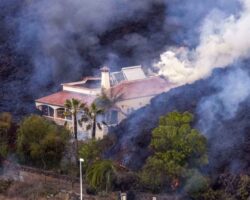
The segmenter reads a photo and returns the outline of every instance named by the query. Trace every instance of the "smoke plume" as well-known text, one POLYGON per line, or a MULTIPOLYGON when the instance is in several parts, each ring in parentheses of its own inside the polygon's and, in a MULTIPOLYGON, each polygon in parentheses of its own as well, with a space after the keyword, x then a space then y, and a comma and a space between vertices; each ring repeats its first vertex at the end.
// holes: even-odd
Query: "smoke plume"
POLYGON ((223 170, 227 169, 235 171, 240 171, 249 168, 250 159, 247 152, 249 152, 249 114, 250 90, 248 85, 250 85, 250 73, 249 62, 250 44, 246 37, 250 34, 250 28, 249 24, 250 16, 250 0, 240 1, 196 1, 189 0, 177 5, 169 4, 167 16, 170 21, 183 27, 181 32, 177 31, 175 35, 171 35, 176 41, 178 45, 167 47, 167 51, 161 54, 159 61, 154 64, 161 74, 173 82, 181 86, 174 89, 153 99, 148 107, 142 108, 120 124, 114 131, 119 134, 119 139, 118 144, 113 147, 109 153, 116 159, 127 158, 122 160, 127 166, 138 170, 143 164, 147 158, 149 153, 146 148, 150 141, 152 130, 157 126, 159 117, 175 110, 182 112, 187 111, 194 113, 196 120, 195 127, 208 138, 210 170, 223 170), (193 8, 197 5, 197 10, 193 8))
POLYGON ((160 61, 154 65, 159 68, 159 73, 167 77, 171 81, 181 85, 187 83, 192 83, 195 81, 210 76, 214 68, 223 68, 228 66, 238 60, 249 57, 250 49, 250 42, 246 39, 250 33, 250 0, 241 1, 241 6, 240 13, 236 13, 228 16, 219 9, 212 10, 205 19, 200 29, 199 43, 195 48, 191 49, 187 47, 175 48, 170 48, 160 56, 160 61))

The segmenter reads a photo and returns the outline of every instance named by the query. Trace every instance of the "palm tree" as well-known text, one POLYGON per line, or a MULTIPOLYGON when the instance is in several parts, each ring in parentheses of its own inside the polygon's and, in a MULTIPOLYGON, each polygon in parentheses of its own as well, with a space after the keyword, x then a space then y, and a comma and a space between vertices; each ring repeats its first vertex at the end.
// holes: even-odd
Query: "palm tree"
MULTIPOLYGON (((81 120, 79 120, 79 124, 82 125, 82 121, 83 122, 87 123, 86 128, 88 130, 92 129, 91 130, 91 134, 92 138, 95 138, 96 134, 96 125, 101 131, 101 123, 99 122, 97 120, 97 116, 103 113, 104 111, 103 109, 98 106, 97 105, 96 103, 92 103, 90 106, 90 107, 85 106, 84 109, 84 113, 81 118, 81 120)), ((103 121, 102 123, 105 124, 103 121)))
POLYGON ((73 98, 71 100, 67 99, 65 103, 65 107, 66 109, 64 115, 67 116, 71 116, 73 121, 73 132, 75 140, 75 146, 76 156, 76 160, 78 160, 78 138, 77 121, 77 115, 82 111, 83 111, 86 106, 86 104, 85 103, 81 103, 81 101, 73 98))
POLYGON ((65 113, 66 116, 72 116, 73 120, 73 131, 75 139, 76 140, 78 139, 77 128, 77 117, 78 113, 79 113, 85 109, 86 105, 85 103, 81 103, 81 101, 77 99, 72 98, 71 100, 66 100, 65 105, 66 110, 65 113))
POLYGON ((117 106, 117 102, 121 101, 123 97, 123 93, 119 92, 116 94, 108 93, 104 91, 103 90, 100 96, 98 96, 98 97, 95 101, 98 106, 102 107, 104 111, 105 111, 108 116, 108 118, 110 118, 109 115, 110 115, 109 111, 113 109, 114 110, 116 110, 120 112, 125 116, 127 116, 127 114, 123 112, 121 108, 117 106))
POLYGON ((104 187, 107 193, 110 188, 111 188, 112 182, 114 179, 117 173, 116 171, 116 167, 112 161, 108 160, 100 160, 102 161, 98 161, 92 165, 87 169, 86 176, 87 180, 90 185, 96 189, 104 189, 104 187))

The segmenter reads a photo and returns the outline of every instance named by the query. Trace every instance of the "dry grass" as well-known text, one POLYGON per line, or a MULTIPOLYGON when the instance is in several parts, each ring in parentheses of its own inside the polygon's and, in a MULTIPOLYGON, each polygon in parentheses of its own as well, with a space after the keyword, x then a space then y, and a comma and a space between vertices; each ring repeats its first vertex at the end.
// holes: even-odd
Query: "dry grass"
POLYGON ((48 185, 47 185, 40 183, 35 184, 19 182, 15 182, 15 183, 11 185, 11 186, 6 193, 6 197, 14 199, 17 198, 21 200, 22 199, 30 200, 41 199, 48 196, 52 197, 56 195, 58 192, 58 191, 48 185))

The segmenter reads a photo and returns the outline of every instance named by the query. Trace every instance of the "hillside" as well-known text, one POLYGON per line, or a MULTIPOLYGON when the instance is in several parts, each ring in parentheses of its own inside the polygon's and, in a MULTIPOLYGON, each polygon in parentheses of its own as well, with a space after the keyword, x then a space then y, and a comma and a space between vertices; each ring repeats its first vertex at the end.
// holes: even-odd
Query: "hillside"
MULTIPOLYGON (((238 172, 249 171, 250 161, 249 153, 250 131, 250 95, 232 106, 239 106, 236 112, 231 116, 227 114, 226 101, 219 100, 215 102, 216 107, 207 107, 205 102, 209 100, 211 104, 214 103, 212 97, 218 97, 221 93, 220 85, 226 83, 222 81, 233 75, 234 77, 236 68, 232 67, 225 70, 215 70, 212 76, 204 80, 200 80, 194 83, 179 87, 158 96, 152 100, 150 105, 137 111, 111 131, 118 135, 118 142, 107 154, 108 156, 119 160, 132 169, 139 169, 142 165, 149 154, 148 144, 150 143, 151 133, 152 129, 156 127, 158 123, 159 117, 176 110, 181 112, 185 111, 189 111, 195 114, 195 126, 208 138, 209 146, 209 157, 210 161, 209 168, 211 172, 228 171, 238 172), (215 82, 220 82, 216 86, 215 82)), ((250 72, 247 61, 242 69, 246 74, 250 72)), ((234 91, 231 91, 231 98, 234 99, 234 91)), ((237 85, 236 81, 231 83, 237 85)))

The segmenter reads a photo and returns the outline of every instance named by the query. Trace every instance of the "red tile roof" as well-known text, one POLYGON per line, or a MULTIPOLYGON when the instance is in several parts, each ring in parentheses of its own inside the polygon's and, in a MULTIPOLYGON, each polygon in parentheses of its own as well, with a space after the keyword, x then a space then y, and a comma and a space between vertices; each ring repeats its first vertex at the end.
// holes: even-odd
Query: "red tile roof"
POLYGON ((71 99, 74 98, 80 100, 84 103, 86 103, 90 105, 95 99, 97 97, 93 96, 84 94, 77 93, 75 92, 61 91, 56 93, 55 93, 51 95, 44 97, 41 98, 36 100, 36 102, 46 104, 58 106, 60 106, 64 107, 65 102, 67 99, 71 99))
POLYGON ((152 77, 145 79, 130 81, 124 81, 117 85, 111 88, 111 94, 114 96, 121 95, 122 93, 122 98, 123 100, 136 98, 150 96, 156 95, 164 92, 168 90, 174 86, 174 85, 170 83, 166 80, 165 79, 158 76, 154 77, 152 77))
MULTIPOLYGON (((111 95, 114 96, 120 96, 121 94, 121 100, 125 100, 130 99, 143 97, 152 96, 162 93, 171 89, 174 85, 170 83, 166 80, 165 79, 158 76, 154 77, 150 77, 150 78, 131 81, 123 81, 117 85, 113 87, 110 88, 111 95)), ((67 99, 71 99, 73 98, 81 100, 83 103, 87 103, 89 106, 96 98, 96 96, 88 95, 75 92, 63 91, 61 91, 45 97, 36 100, 37 103, 40 103, 64 107, 65 102, 67 99)))

